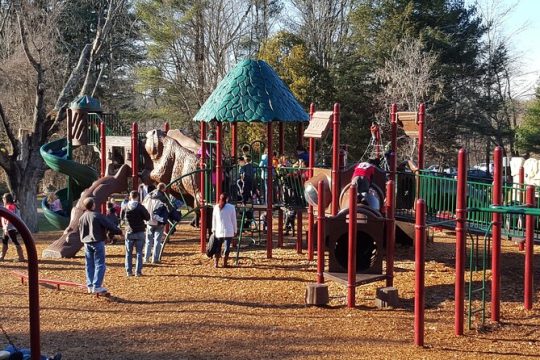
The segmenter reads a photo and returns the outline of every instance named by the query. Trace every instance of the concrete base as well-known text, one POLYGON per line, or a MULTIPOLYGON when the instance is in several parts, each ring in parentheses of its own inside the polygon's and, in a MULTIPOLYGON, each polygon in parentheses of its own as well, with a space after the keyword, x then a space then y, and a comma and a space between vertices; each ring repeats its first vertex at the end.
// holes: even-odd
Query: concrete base
POLYGON ((309 283, 306 288, 305 297, 305 301, 306 305, 324 306, 324 305, 328 304, 329 300, 328 285, 324 284, 313 283, 309 283))
POLYGON ((381 288, 378 288, 376 294, 375 305, 379 308, 397 307, 399 305, 399 301, 398 290, 393 287, 385 287, 381 288))

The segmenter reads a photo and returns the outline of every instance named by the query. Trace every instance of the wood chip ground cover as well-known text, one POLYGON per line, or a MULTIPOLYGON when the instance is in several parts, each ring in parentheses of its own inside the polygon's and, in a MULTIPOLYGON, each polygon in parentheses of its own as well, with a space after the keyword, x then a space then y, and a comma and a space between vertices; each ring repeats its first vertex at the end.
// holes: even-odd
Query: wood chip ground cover
MULTIPOLYGON (((329 281, 330 303, 324 308, 303 306, 306 284, 315 280, 316 263, 307 261, 305 255, 296 254, 292 241, 283 249, 274 249, 273 259, 266 259, 266 252, 262 247, 242 250, 239 267, 214 269, 209 259, 199 253, 196 233, 186 225, 167 246, 162 264, 146 266, 142 278, 126 278, 124 267, 124 247, 120 244, 107 246, 106 285, 113 295, 108 299, 93 297, 76 288, 63 288, 59 291, 50 286, 40 285, 42 351, 46 354, 61 352, 65 359, 382 359, 504 359, 521 359, 540 358, 540 306, 536 289, 533 312, 523 310, 523 272, 524 254, 511 242, 505 241, 503 246, 501 324, 497 326, 487 323, 486 329, 467 330, 463 337, 454 337, 454 238, 440 232, 434 242, 427 245, 426 260, 426 323, 425 348, 413 346, 414 254, 412 247, 397 247, 395 286, 399 289, 401 307, 394 309, 377 309, 374 305, 375 291, 384 281, 360 287, 356 291, 357 305, 355 309, 346 309, 346 288, 329 281)), ((23 347, 29 345, 28 300, 27 288, 11 271, 26 271, 25 264, 7 262, 0 263, 0 322, 15 343, 23 347)), ((40 277, 84 283, 84 259, 81 252, 76 259, 40 260, 40 277)), ((59 233, 36 234, 38 253, 58 237, 59 233)), ((535 280, 540 280, 540 248, 536 245, 535 280)), ((5 346, 6 340, 0 336, 0 347, 5 346)), ((14 256, 14 248, 10 247, 8 258, 14 256)), ((476 273, 474 279, 478 283, 480 277, 476 273)))

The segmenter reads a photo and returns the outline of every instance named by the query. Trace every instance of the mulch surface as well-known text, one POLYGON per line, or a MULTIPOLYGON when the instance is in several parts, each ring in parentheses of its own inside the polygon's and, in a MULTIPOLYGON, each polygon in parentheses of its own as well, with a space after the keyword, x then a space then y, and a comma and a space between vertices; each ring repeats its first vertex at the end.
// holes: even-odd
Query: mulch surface
MULTIPOLYGON (((374 304, 376 288, 384 286, 384 281, 359 287, 356 291, 357 306, 354 310, 346 307, 346 288, 329 281, 330 304, 326 307, 305 307, 304 302, 306 284, 316 279, 316 263, 307 261, 306 255, 297 254, 291 241, 284 249, 274 249, 273 259, 266 259, 266 251, 261 247, 243 249, 238 267, 213 269, 212 261, 199 253, 196 232, 184 225, 167 246, 162 264, 145 266, 143 278, 126 278, 123 262, 124 249, 121 244, 107 246, 107 270, 105 282, 111 293, 110 298, 98 298, 77 288, 64 287, 59 291, 47 284, 40 287, 42 353, 50 355, 60 351, 65 359, 430 359, 454 358, 467 359, 540 358, 540 306, 536 289, 534 309, 530 311, 523 310, 523 272, 524 256, 511 241, 503 241, 501 324, 490 324, 488 303, 486 324, 482 328, 478 317, 474 319, 473 330, 466 328, 464 336, 454 336, 454 238, 438 232, 433 243, 426 244, 426 299, 425 348, 414 347, 413 313, 414 291, 414 251, 412 247, 397 247, 395 287, 399 290, 401 306, 393 309, 377 309, 374 304)), ((26 271, 25 264, 8 262, 0 263, 0 323, 17 346, 29 347, 28 290, 11 271, 26 271)), ((40 260, 40 277, 84 283, 84 259, 81 251, 75 259, 40 260)), ((36 234, 38 254, 61 233, 36 234)), ((540 282, 540 247, 536 245, 535 279, 540 282)), ((6 339, 0 333, 0 349, 7 344, 6 339)), ((14 257, 14 249, 10 246, 7 258, 14 257)), ((475 274, 476 284, 480 278, 475 274)))

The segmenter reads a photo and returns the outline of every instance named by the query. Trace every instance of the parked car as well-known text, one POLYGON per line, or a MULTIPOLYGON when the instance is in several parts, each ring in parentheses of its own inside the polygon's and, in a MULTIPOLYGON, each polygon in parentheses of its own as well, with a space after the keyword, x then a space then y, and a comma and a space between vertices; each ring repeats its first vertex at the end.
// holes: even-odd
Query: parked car
POLYGON ((435 172, 442 172, 443 170, 443 168, 439 165, 431 165, 426 168, 426 171, 435 172))
POLYGON ((490 173, 484 170, 474 168, 467 171, 467 181, 486 183, 492 183, 493 179, 490 173))
POLYGON ((487 172, 489 171, 491 174, 493 171, 494 165, 491 161, 489 164, 489 169, 488 169, 488 165, 485 163, 478 164, 474 166, 473 165, 473 169, 481 170, 482 171, 487 172))

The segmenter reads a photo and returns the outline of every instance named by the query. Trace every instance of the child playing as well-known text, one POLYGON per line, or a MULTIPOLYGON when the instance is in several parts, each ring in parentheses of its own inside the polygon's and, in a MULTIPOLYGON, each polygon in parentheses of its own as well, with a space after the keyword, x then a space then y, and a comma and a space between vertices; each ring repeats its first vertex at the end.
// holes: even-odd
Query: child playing
POLYGON ((291 231, 294 236, 294 230, 296 214, 296 210, 295 210, 291 208, 287 208, 285 211, 285 230, 286 228, 285 235, 287 236, 289 235, 289 231, 291 231))
MULTIPOLYGON (((15 246, 18 256, 18 261, 20 262, 24 261, 24 255, 23 250, 17 239, 17 235, 18 233, 14 225, 4 218, 1 218, 1 221, 4 235, 2 242, 2 249, 0 257, 0 261, 4 261, 4 259, 8 249, 8 243, 10 239, 15 246)), ((20 217, 20 213, 18 208, 14 201, 13 196, 9 193, 3 194, 3 199, 4 207, 9 211, 20 217)))

